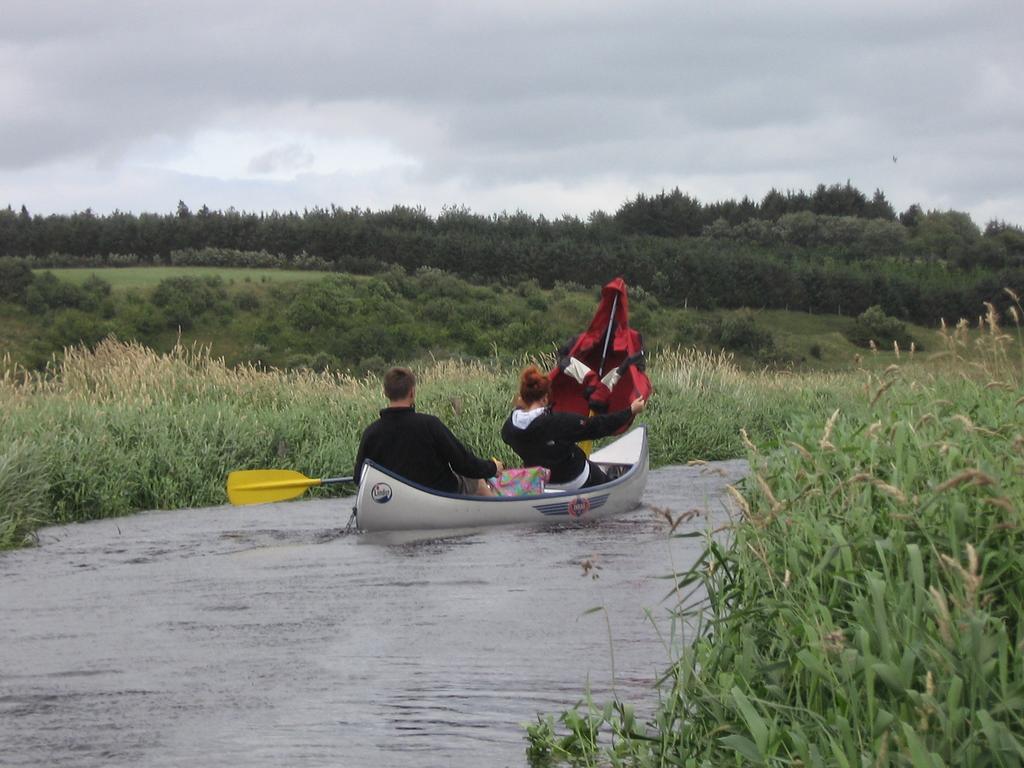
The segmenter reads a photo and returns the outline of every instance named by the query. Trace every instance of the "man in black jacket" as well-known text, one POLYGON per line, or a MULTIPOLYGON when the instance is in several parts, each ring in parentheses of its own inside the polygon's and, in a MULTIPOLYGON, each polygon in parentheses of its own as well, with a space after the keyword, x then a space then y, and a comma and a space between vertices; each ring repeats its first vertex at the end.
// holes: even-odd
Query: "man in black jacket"
POLYGON ((415 376, 408 368, 392 368, 385 374, 383 382, 384 393, 389 403, 388 407, 380 411, 380 418, 364 430, 357 454, 353 477, 360 479, 364 460, 369 459, 411 481, 439 491, 469 495, 493 495, 484 479, 494 477, 504 469, 500 461, 481 459, 472 454, 437 417, 415 412, 415 376))

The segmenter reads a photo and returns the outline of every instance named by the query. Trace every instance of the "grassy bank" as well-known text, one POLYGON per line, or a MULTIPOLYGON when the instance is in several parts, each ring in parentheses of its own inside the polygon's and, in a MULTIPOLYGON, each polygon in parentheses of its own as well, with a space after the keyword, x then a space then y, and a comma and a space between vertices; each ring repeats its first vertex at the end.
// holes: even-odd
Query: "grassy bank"
MULTIPOLYGON (((37 526, 120 515, 146 509, 224 504, 224 479, 229 470, 284 466, 317 476, 349 473, 361 432, 383 404, 378 380, 326 372, 261 370, 251 366, 228 366, 199 348, 178 347, 163 355, 140 345, 107 340, 93 349, 71 348, 57 366, 40 375, 7 365, 0 387, 0 544, 19 545, 37 526)), ((648 366, 657 393, 644 418, 651 428, 654 465, 725 458, 742 454, 741 427, 762 444, 773 445, 787 422, 798 413, 827 414, 859 383, 853 375, 743 372, 728 359, 691 350, 662 353, 648 366)), ((437 414, 478 454, 515 461, 497 433, 510 407, 519 365, 494 366, 487 362, 436 362, 420 367, 419 402, 421 410, 437 414)))
POLYGON ((228 283, 257 284, 296 282, 314 282, 329 278, 333 273, 313 270, 298 270, 264 269, 243 267, 180 266, 134 266, 128 267, 84 268, 53 268, 48 270, 36 269, 35 273, 52 272, 58 279, 82 286, 90 277, 98 277, 109 283, 116 292, 144 288, 154 288, 163 280, 176 277, 192 277, 196 278, 217 277, 228 283))
POLYGON ((651 723, 637 723, 627 703, 586 704, 561 716, 542 718, 528 729, 531 759, 538 765, 567 761, 589 765, 680 766, 762 765, 823 766, 1018 766, 1024 764, 1024 404, 1021 394, 1021 359, 990 313, 986 335, 968 363, 962 355, 970 345, 962 328, 947 335, 950 362, 944 371, 897 367, 864 379, 864 386, 826 418, 801 412, 772 446, 755 439, 747 447, 753 473, 736 499, 740 510, 727 539, 710 540, 702 558, 686 574, 676 575, 676 617, 701 625, 695 641, 680 648, 660 687, 659 704, 651 723))

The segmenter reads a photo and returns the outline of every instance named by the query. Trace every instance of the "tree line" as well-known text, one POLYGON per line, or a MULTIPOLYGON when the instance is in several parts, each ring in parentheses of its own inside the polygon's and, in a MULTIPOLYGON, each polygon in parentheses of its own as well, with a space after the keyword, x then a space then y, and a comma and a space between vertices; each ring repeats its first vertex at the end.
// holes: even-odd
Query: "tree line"
POLYGON ((183 202, 170 214, 85 211, 67 215, 32 215, 25 207, 0 209, 0 255, 25 258, 34 266, 115 266, 121 264, 191 264, 320 269, 375 275, 397 265, 408 272, 426 266, 478 282, 511 284, 530 277, 545 287, 568 281, 593 286, 618 273, 669 305, 708 308, 762 307, 857 315, 875 304, 892 316, 927 324, 975 314, 984 301, 1000 302, 1003 287, 1024 291, 1024 229, 1006 222, 990 221, 982 231, 966 212, 924 210, 917 204, 898 214, 879 189, 870 197, 848 183, 820 186, 812 192, 771 190, 759 202, 746 198, 705 204, 677 189, 635 196, 612 214, 597 210, 584 219, 568 215, 553 219, 519 212, 483 215, 455 205, 432 217, 422 208, 397 205, 388 210, 313 208, 298 212, 247 213, 234 210, 191 209, 183 202))

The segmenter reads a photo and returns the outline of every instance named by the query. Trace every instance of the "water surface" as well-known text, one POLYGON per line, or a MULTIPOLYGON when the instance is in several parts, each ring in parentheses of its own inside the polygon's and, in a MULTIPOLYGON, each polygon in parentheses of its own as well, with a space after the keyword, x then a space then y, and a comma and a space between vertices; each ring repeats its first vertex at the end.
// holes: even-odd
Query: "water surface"
POLYGON ((0 555, 0 762, 5 766, 524 766, 524 722, 572 706, 589 685, 598 700, 615 693, 633 703, 654 702, 651 685, 670 657, 647 613, 667 634, 670 582, 659 577, 687 568, 701 548, 701 539, 672 539, 654 508, 703 513, 676 529, 678 533, 720 525, 726 518, 725 484, 741 477, 746 465, 739 461, 652 471, 642 507, 622 517, 585 527, 493 529, 456 537, 401 541, 343 534, 352 499, 158 512, 43 530, 39 547, 0 555))

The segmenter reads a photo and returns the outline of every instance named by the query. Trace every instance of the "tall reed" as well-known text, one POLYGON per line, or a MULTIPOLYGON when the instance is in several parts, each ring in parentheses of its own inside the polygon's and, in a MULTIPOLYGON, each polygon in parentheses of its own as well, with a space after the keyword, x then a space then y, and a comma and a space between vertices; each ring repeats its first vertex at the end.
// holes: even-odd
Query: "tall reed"
MULTIPOLYGON (((247 468, 293 468, 311 475, 349 474, 361 433, 384 404, 378 380, 337 374, 227 366, 202 347, 178 347, 166 354, 110 339, 93 349, 73 348, 41 374, 6 364, 0 377, 0 439, 6 447, 0 454, 0 544, 17 544, 38 525, 120 515, 146 509, 224 504, 224 479, 229 470, 247 468)), ((853 377, 808 376, 798 388, 786 375, 744 374, 726 357, 678 349, 654 358, 648 367, 657 392, 643 418, 652 428, 653 464, 733 457, 743 452, 739 429, 770 445, 789 416, 796 411, 828 412, 856 382, 853 377)), ((417 366, 419 409, 439 415, 472 450, 514 465, 517 459, 499 439, 499 427, 510 409, 518 372, 525 359, 510 362, 434 360, 417 366)))
POLYGON ((970 341, 965 325, 946 333, 950 365, 942 374, 897 366, 866 378, 862 389, 827 417, 796 416, 777 447, 750 444, 751 475, 739 495, 740 516, 725 540, 713 537, 693 568, 675 577, 678 593, 705 597, 676 611, 678 619, 700 625, 697 641, 680 649, 659 688, 660 703, 650 723, 638 725, 622 702, 563 713, 559 728, 551 715, 528 728, 529 752, 538 763, 555 760, 612 765, 1017 766, 1024 764, 1024 409, 1020 367, 991 308, 980 341, 970 341), (969 360, 960 355, 969 343, 982 345, 969 360))

